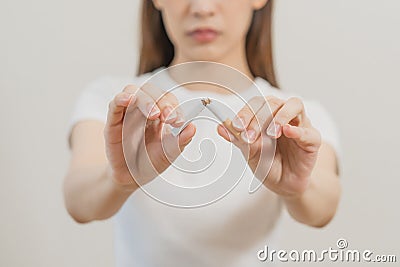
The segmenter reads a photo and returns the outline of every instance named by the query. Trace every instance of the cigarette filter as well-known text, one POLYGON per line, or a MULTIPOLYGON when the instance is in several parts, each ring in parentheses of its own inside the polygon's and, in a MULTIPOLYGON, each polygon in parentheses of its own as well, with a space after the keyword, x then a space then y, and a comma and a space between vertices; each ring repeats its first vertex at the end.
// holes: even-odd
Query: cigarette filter
POLYGON ((242 133, 238 131, 232 126, 232 122, 231 120, 223 109, 219 106, 217 102, 210 100, 212 99, 207 98, 207 101, 206 108, 210 110, 221 122, 231 133, 237 137, 242 133))

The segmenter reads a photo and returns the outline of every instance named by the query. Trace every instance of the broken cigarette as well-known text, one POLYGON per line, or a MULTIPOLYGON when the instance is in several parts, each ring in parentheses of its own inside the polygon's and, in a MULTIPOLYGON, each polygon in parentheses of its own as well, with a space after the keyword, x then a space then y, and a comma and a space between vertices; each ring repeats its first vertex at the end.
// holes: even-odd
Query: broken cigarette
POLYGON ((202 109, 203 111, 204 109, 207 104, 204 99, 200 99, 202 100, 198 102, 193 106, 193 104, 188 102, 181 105, 180 108, 182 110, 184 123, 182 126, 178 127, 172 127, 171 129, 171 133, 175 136, 176 136, 189 124, 191 120, 201 113, 202 109))
POLYGON ((221 109, 216 102, 208 98, 201 100, 205 103, 205 107, 213 113, 229 131, 234 135, 239 138, 239 136, 241 133, 242 132, 238 131, 233 127, 231 119, 226 115, 225 116, 225 112, 222 110, 221 109))
POLYGON ((231 119, 229 118, 217 103, 209 98, 202 98, 201 101, 197 102, 196 105, 190 105, 190 107, 186 107, 182 106, 180 110, 183 110, 184 119, 185 123, 180 127, 171 127, 171 131, 174 136, 176 136, 186 127, 189 122, 199 114, 206 108, 211 111, 224 126, 234 135, 239 138, 240 132, 233 127, 231 119))

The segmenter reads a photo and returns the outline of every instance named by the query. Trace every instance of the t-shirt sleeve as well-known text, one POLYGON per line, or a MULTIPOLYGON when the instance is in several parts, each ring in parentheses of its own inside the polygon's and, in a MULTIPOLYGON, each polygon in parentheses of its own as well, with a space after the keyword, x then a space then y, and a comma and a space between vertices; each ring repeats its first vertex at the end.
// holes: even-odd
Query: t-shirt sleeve
POLYGON ((71 136, 72 130, 76 123, 80 121, 87 120, 97 120, 105 123, 107 118, 108 106, 109 103, 118 89, 122 91, 122 88, 114 88, 115 84, 111 77, 101 77, 89 83, 79 94, 73 106, 71 114, 68 122, 67 129, 67 136, 68 146, 71 147, 71 136))
POLYGON ((341 169, 342 155, 342 149, 340 139, 339 131, 337 125, 331 115, 328 111, 320 102, 313 100, 309 101, 303 101, 305 108, 306 114, 310 120, 312 125, 320 132, 322 141, 327 143, 331 145, 335 151, 339 170, 341 169))

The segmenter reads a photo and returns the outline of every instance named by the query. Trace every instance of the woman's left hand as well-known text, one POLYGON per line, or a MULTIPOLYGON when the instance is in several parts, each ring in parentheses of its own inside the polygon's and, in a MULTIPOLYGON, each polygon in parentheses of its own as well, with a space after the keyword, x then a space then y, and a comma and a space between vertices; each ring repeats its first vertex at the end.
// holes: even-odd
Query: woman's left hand
POLYGON ((321 145, 321 138, 320 134, 311 124, 310 120, 307 118, 302 100, 296 97, 292 97, 286 101, 272 96, 266 97, 255 97, 250 100, 249 103, 240 110, 233 121, 233 127, 242 134, 236 136, 227 130, 222 124, 218 126, 218 133, 226 140, 232 142, 241 149, 247 160, 250 167, 258 179, 262 181, 269 189, 282 196, 289 197, 297 197, 302 195, 308 187, 310 180, 311 174, 315 165, 319 149, 321 145), (274 146, 274 137, 276 140, 276 148, 275 155, 272 155, 274 146), (267 171, 259 173, 256 168, 267 171))

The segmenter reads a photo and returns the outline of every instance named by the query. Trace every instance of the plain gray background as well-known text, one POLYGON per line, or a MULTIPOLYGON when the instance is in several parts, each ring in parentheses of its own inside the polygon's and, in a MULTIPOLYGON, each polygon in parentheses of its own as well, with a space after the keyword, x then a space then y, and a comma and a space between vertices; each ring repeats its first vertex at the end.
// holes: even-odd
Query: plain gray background
MULTIPOLYGON (((66 138, 66 125, 76 98, 85 85, 99 76, 107 74, 127 75, 135 73, 137 58, 137 28, 139 1, 56 1, 52 0, 22 1, 3 0, 0 4, 0 111, 1 116, 0 151, 0 203, 1 211, 0 234, 0 266, 113 266, 112 221, 97 222, 79 226, 68 215, 64 207, 61 187, 69 159, 66 138)), ((329 110, 339 127, 344 156, 343 167, 343 195, 337 215, 330 225, 323 229, 313 229, 299 224, 285 216, 281 249, 324 249, 334 247, 338 238, 346 238, 351 249, 370 249, 379 254, 395 254, 399 257, 399 196, 400 178, 398 109, 399 105, 400 35, 400 2, 396 0, 337 0, 333 1, 307 0, 277 0, 275 12, 275 55, 278 77, 282 87, 318 100, 329 110)))

